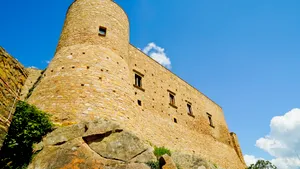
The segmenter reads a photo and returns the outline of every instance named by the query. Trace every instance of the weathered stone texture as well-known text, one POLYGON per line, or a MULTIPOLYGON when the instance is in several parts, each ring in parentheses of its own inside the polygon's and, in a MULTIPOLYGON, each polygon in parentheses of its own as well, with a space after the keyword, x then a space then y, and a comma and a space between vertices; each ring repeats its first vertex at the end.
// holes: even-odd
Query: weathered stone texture
POLYGON ((24 101, 28 94, 28 92, 33 86, 39 77, 41 76, 42 70, 37 69, 33 68, 26 68, 27 73, 28 71, 28 76, 22 89, 21 95, 20 99, 24 101))
POLYGON ((221 168, 215 164, 210 163, 212 162, 207 161, 204 159, 197 157, 193 155, 185 154, 178 152, 173 152, 172 154, 172 158, 175 163, 178 164, 179 164, 180 167, 184 169, 223 169, 221 168))
POLYGON ((239 169, 246 167, 244 163, 230 134, 223 113, 222 108, 200 92, 144 54, 129 43, 129 24, 127 16, 121 8, 110 0, 76 0, 70 7, 67 14, 65 23, 54 58, 45 72, 41 81, 27 101, 45 111, 52 114, 52 118, 56 123, 64 126, 79 123, 83 121, 91 121, 101 118, 109 119, 116 122, 126 129, 133 132, 140 138, 158 146, 164 146, 170 149, 196 155, 213 162, 224 168, 239 169), (142 90, 133 86, 135 72, 139 72, 143 77, 142 90), (175 93, 176 107, 169 105, 169 91, 175 93), (98 36, 99 25, 107 28, 107 36, 98 36), (187 103, 192 104, 193 116, 187 114, 187 103), (214 127, 210 126, 207 113, 211 114, 214 127), (142 106, 137 105, 137 100, 142 101, 142 106))
POLYGON ((35 146, 35 151, 39 153, 34 158, 28 168, 29 169, 46 169, 59 168, 63 169, 74 168, 82 169, 86 168, 109 169, 151 169, 143 163, 145 161, 149 161, 153 160, 153 153, 142 161, 137 160, 133 157, 142 156, 151 148, 134 135, 126 131, 124 131, 117 125, 106 120, 100 119, 92 122, 83 122, 76 125, 57 129, 45 137, 42 142, 35 146), (93 126, 92 133, 88 130, 93 126), (101 125, 94 126, 94 124, 99 124, 101 125), (76 134, 74 136, 70 133, 76 134), (64 137, 66 139, 60 139, 64 137))
POLYGON ((21 89, 24 84, 27 77, 27 72, 23 66, 15 59, 11 56, 1 47, 0 48, 0 149, 2 146, 2 144, 4 140, 4 137, 6 134, 12 118, 12 114, 14 111, 16 100, 19 99, 19 96, 21 92, 21 89))
POLYGON ((231 137, 223 113, 222 108, 215 103, 206 96, 194 88, 146 55, 131 45, 129 52, 130 59, 129 66, 131 70, 136 70, 131 72, 131 83, 134 84, 134 79, 135 71, 139 72, 144 75, 143 80, 143 88, 145 91, 132 87, 137 105, 137 100, 142 100, 142 106, 138 106, 138 112, 139 116, 133 124, 141 124, 139 125, 132 125, 132 131, 136 131, 136 134, 143 139, 148 140, 154 145, 165 146, 171 149, 197 155, 203 158, 211 161, 225 168, 245 168, 244 160, 235 151, 232 138, 231 137), (169 99, 168 90, 175 93, 176 108, 169 105, 169 99), (187 103, 191 103, 194 117, 189 115, 187 109, 187 103), (214 126, 213 129, 210 125, 207 113, 211 114, 214 126), (176 117, 177 123, 173 122, 176 117))
POLYGON ((111 0, 77 0, 69 7, 64 26, 58 45, 57 50, 58 51, 64 47, 72 46, 78 44, 93 45, 104 46, 108 48, 120 56, 127 60, 129 41, 129 23, 128 18, 125 12, 116 3, 112 3, 111 0), (100 26, 107 28, 107 33, 105 37, 100 36, 98 35, 100 26))
POLYGON ((161 157, 160 156, 159 162, 162 167, 162 169, 177 169, 176 165, 173 160, 169 155, 166 154, 164 155, 161 157))
POLYGON ((237 136, 234 132, 232 132, 230 133, 233 144, 233 146, 236 152, 240 158, 243 163, 245 163, 241 149, 237 136))

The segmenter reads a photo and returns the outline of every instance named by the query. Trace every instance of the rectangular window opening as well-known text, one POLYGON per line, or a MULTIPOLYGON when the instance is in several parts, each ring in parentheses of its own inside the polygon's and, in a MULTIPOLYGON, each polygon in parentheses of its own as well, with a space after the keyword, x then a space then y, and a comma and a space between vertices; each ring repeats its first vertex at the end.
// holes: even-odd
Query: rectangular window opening
POLYGON ((213 124, 212 115, 211 114, 207 113, 209 121, 211 127, 215 128, 215 126, 213 124))
POLYGON ((167 90, 169 94, 169 105, 176 109, 179 108, 174 104, 176 104, 175 99, 175 95, 177 95, 173 92, 169 90, 167 90))
POLYGON ((99 35, 102 36, 106 36, 107 28, 100 26, 99 29, 99 35))
POLYGON ((145 89, 143 89, 143 85, 142 80, 144 76, 144 75, 139 72, 135 70, 133 70, 134 72, 134 82, 133 86, 143 91, 144 93, 145 89))
POLYGON ((193 115, 192 108, 191 104, 187 104, 188 113, 189 115, 193 115))
POLYGON ((137 74, 135 74, 135 86, 136 86, 140 88, 142 88, 142 77, 137 74))
POLYGON ((170 104, 175 106, 175 95, 171 93, 169 93, 170 103, 170 104))

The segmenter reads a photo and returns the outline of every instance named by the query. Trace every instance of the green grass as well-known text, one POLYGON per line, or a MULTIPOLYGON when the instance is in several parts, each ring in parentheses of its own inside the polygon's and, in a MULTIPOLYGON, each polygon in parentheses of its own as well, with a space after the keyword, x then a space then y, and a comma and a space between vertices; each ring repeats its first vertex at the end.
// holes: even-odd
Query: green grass
POLYGON ((165 154, 169 154, 167 155, 171 156, 171 151, 168 149, 164 147, 155 147, 154 150, 154 155, 158 158, 165 154))
POLYGON ((145 163, 152 169, 160 169, 160 166, 158 161, 152 161, 145 163))

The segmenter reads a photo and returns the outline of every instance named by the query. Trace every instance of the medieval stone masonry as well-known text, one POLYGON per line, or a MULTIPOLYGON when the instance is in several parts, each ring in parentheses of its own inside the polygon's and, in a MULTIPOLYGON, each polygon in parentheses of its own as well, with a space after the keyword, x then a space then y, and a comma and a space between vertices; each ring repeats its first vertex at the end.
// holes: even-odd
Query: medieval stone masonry
POLYGON ((20 98, 21 92, 21 90, 28 76, 28 72, 25 69, 23 65, 22 65, 15 59, 10 55, 1 47, 0 48, 0 149, 1 149, 4 139, 6 135, 13 116, 12 115, 14 111, 16 103, 16 101, 20 98))
POLYGON ((243 169, 245 165, 236 135, 229 132, 221 107, 197 90, 133 46, 129 42, 129 23, 127 15, 117 4, 110 0, 75 0, 68 10, 62 33, 57 47, 55 56, 42 76, 41 80, 29 98, 28 102, 53 115, 52 119, 59 125, 65 126, 78 123, 82 121, 90 121, 100 118, 104 118, 116 122, 134 133, 141 138, 156 146, 164 146, 174 151, 179 151, 200 156, 224 168, 231 169, 243 169))

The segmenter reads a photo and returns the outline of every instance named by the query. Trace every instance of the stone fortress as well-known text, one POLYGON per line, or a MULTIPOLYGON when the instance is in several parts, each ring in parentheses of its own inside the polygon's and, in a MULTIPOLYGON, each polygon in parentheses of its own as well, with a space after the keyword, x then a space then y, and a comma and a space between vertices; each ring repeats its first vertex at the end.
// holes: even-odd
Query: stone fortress
MULTIPOLYGON (((206 96, 129 43, 129 21, 125 12, 113 0, 75 0, 68 10, 62 33, 54 57, 27 101, 31 104, 35 105, 42 110, 52 114, 52 119, 57 125, 65 126, 76 124, 82 121, 90 121, 100 118, 108 119, 117 123, 153 145, 166 147, 173 151, 178 151, 199 156, 227 169, 239 169, 246 168, 236 134, 229 132, 223 113, 222 108, 206 96)), ((31 73, 28 78, 31 79, 31 73)))

